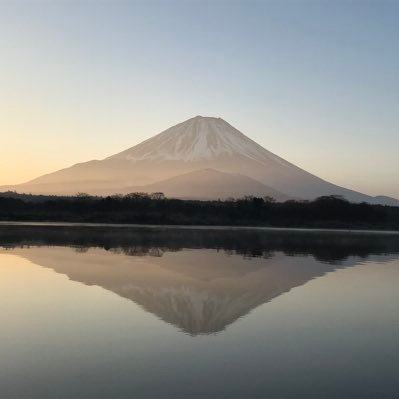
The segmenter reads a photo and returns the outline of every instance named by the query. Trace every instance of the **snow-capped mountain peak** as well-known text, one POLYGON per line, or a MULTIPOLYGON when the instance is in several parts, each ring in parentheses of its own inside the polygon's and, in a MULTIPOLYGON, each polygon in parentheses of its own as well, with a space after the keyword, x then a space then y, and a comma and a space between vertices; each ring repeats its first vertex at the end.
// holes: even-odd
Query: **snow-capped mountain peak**
POLYGON ((221 118, 197 116, 186 121, 174 126, 151 138, 127 150, 115 155, 109 158, 127 159, 132 161, 149 160, 177 160, 190 161, 209 160, 224 156, 240 155, 260 161, 272 157, 278 158, 250 139, 221 118))

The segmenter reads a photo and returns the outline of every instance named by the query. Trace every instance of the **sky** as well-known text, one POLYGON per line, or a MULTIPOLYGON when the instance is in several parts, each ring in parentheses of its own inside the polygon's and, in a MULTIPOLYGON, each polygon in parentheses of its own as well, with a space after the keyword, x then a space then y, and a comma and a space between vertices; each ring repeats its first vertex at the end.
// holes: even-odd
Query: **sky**
POLYGON ((22 183, 43 174, 91 159, 101 159, 130 147, 180 122, 197 115, 221 117, 266 148, 300 167, 331 182, 373 195, 381 194, 399 197, 399 44, 399 1, 281 0, 270 1, 174 0, 153 1, 102 0, 0 0, 0 184, 22 183))

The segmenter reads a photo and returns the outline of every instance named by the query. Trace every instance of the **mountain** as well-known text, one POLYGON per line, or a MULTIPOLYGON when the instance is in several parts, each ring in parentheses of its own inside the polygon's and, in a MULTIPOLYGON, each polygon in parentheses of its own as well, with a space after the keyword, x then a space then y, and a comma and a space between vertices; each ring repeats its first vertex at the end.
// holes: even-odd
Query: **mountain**
POLYGON ((0 187, 0 192, 9 190, 39 194, 73 194, 80 192, 105 195, 133 191, 163 190, 171 196, 197 198, 217 198, 265 193, 274 193, 276 199, 293 198, 311 199, 324 195, 340 195, 351 201, 399 205, 399 201, 388 197, 373 197, 332 184, 288 162, 259 145, 222 119, 218 118, 197 116, 170 128, 155 136, 131 148, 102 160, 95 160, 83 163, 42 176, 24 184, 0 187), (228 191, 228 184, 216 172, 225 173, 224 178, 233 184, 228 191), (215 190, 216 180, 222 183, 219 190, 215 190))

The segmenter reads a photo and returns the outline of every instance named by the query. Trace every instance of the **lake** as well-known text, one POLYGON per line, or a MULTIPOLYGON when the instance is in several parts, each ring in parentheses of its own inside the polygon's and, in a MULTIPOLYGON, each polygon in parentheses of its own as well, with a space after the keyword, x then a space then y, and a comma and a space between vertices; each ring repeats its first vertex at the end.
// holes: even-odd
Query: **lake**
POLYGON ((0 399, 46 398, 186 398, 267 398, 274 399, 305 398, 398 398, 399 386, 399 234, 355 233, 315 231, 272 231, 262 230, 150 228, 92 226, 0 225, 0 399))

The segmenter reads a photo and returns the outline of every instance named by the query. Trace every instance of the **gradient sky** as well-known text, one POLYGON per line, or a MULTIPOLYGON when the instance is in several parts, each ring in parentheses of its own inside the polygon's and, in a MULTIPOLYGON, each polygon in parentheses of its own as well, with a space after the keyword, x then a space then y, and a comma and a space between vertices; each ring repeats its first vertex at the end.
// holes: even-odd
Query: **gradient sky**
POLYGON ((91 159, 100 159, 125 149, 173 125, 196 115, 221 117, 272 152, 329 181, 371 194, 384 194, 399 197, 399 22, 399 1, 368 0, 348 1, 265 1, 189 1, 122 1, 0 0, 0 184, 20 183, 54 170, 91 159))

